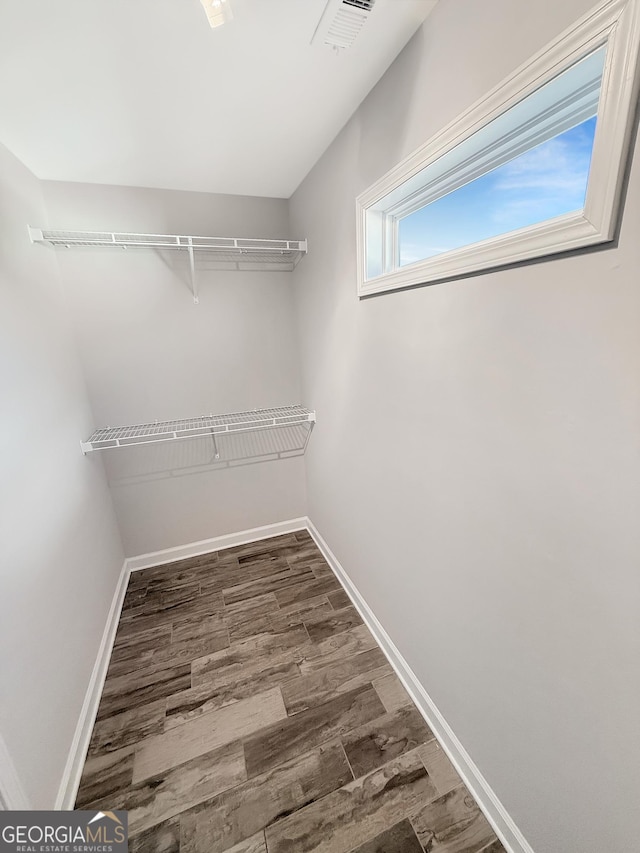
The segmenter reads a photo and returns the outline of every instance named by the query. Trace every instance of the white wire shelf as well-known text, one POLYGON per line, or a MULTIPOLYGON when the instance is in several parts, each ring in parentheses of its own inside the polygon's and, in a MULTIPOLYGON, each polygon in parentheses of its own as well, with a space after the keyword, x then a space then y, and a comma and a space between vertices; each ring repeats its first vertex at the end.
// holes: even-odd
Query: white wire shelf
POLYGON ((198 266, 213 264, 213 268, 224 269, 249 270, 254 269, 267 270, 292 271, 307 251, 307 240, 301 240, 222 237, 87 231, 44 229, 28 226, 31 241, 35 244, 42 244, 57 248, 92 248, 148 249, 183 252, 189 259, 194 302, 199 302, 195 275, 197 259, 198 266))
MULTIPOLYGON (((87 441, 80 443, 84 454, 95 451, 200 437, 211 437, 215 445, 217 437, 293 426, 299 424, 309 424, 309 434, 316 420, 316 413, 301 406, 290 406, 216 415, 212 414, 192 418, 116 427, 107 427, 96 430, 87 441)), ((219 457, 217 448, 214 454, 219 457)))
POLYGON ((32 242, 45 244, 54 247, 70 248, 75 247, 142 248, 186 250, 192 248, 195 253, 207 253, 223 260, 232 260, 242 256, 245 262, 249 263, 255 258, 260 263, 267 263, 270 259, 279 264, 285 261, 295 265, 307 251, 307 240, 237 238, 152 234, 58 230, 34 228, 30 226, 29 231, 32 242))

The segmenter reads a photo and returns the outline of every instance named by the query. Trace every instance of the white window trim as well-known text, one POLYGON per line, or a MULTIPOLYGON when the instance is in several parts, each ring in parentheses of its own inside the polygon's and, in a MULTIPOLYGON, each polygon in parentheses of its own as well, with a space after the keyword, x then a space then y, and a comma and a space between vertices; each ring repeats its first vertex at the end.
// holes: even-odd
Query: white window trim
MULTIPOLYGON (((567 30, 453 122, 391 170, 357 198, 357 279, 359 297, 445 279, 614 240, 623 178, 638 93, 638 72, 640 41, 640 0, 606 0, 567 30), (402 267, 366 280, 366 212, 392 191, 588 53, 607 44, 590 173, 584 209, 402 267)), ((387 252, 396 253, 391 230, 383 228, 381 238, 387 252)))

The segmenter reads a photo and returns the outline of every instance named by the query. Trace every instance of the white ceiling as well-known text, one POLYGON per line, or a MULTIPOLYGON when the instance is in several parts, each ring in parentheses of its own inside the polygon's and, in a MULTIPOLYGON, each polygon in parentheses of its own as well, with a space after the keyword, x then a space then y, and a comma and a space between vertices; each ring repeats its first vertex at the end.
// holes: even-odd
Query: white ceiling
POLYGON ((199 0, 0 0, 0 140, 40 178, 264 196, 289 197, 333 138, 435 5, 435 0, 378 0, 354 46, 336 55, 328 46, 311 40, 328 0, 232 0, 234 21, 212 31, 199 0))

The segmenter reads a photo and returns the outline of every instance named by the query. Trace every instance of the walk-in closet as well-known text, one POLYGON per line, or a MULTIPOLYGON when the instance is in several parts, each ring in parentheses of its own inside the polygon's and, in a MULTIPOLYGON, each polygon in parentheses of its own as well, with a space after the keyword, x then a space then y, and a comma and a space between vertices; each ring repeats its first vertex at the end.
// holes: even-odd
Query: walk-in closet
POLYGON ((638 147, 640 0, 134 0, 1 1, 0 16, 0 849, 69 851, 71 826, 86 849, 146 853, 630 853, 637 849, 640 561, 640 161, 638 147))

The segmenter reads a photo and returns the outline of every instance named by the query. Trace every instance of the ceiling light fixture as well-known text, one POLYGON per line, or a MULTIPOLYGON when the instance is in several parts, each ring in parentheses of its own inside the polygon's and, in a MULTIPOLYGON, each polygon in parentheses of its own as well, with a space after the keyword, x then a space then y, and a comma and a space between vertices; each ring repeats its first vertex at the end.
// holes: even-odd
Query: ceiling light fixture
POLYGON ((232 11, 230 5, 229 0, 201 0, 211 27, 215 28, 222 25, 233 18, 232 11))

